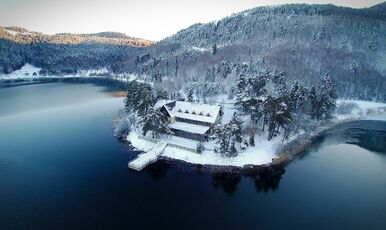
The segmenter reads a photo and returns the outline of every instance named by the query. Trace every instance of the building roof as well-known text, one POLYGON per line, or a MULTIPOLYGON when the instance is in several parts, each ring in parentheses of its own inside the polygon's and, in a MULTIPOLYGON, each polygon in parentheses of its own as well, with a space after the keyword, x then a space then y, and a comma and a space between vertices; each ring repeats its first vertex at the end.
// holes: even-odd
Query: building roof
POLYGON ((196 103, 184 102, 177 101, 175 105, 170 112, 171 112, 172 116, 178 117, 186 119, 193 120, 210 123, 215 123, 220 111, 220 106, 216 105, 200 104, 196 103))
POLYGON ((201 134, 205 134, 210 128, 211 127, 198 125, 182 122, 180 122, 176 121, 176 122, 169 124, 169 128, 183 131, 191 133, 201 134))
POLYGON ((154 107, 156 109, 160 108, 164 106, 172 117, 177 117, 192 120, 204 122, 214 124, 220 112, 220 105, 214 105, 202 104, 187 102, 168 100, 158 100, 154 107))
POLYGON ((159 100, 155 103, 154 108, 154 109, 158 109, 165 105, 176 101, 172 100, 159 100))

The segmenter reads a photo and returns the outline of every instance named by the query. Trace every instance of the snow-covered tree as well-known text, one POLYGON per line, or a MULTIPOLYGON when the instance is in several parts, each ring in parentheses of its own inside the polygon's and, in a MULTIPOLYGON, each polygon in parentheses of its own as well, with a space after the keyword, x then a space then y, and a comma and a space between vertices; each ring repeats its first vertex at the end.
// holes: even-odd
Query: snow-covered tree
POLYGON ((324 119, 322 120, 328 119, 332 117, 332 113, 335 111, 336 107, 336 101, 337 97, 336 93, 331 77, 328 75, 326 75, 323 80, 319 83, 320 92, 319 99, 319 105, 320 107, 318 115, 318 119, 324 119))
POLYGON ((142 88, 142 89, 139 93, 138 91, 137 102, 137 111, 140 116, 145 116, 153 106, 153 103, 151 91, 150 91, 146 88, 142 88))
POLYGON ((142 129, 143 135, 145 135, 149 132, 151 132, 153 138, 158 138, 163 134, 168 135, 172 135, 173 133, 168 126, 168 125, 167 121, 165 117, 160 111, 151 108, 147 110, 147 114, 143 117, 141 121, 142 123, 142 129))
POLYGON ((242 141, 242 123, 243 123, 238 116, 236 112, 234 112, 234 113, 230 122, 229 121, 231 135, 235 137, 236 142, 241 143, 242 141))
POLYGON ((196 152, 200 154, 204 151, 205 151, 205 147, 203 142, 201 141, 197 144, 196 151, 196 152))

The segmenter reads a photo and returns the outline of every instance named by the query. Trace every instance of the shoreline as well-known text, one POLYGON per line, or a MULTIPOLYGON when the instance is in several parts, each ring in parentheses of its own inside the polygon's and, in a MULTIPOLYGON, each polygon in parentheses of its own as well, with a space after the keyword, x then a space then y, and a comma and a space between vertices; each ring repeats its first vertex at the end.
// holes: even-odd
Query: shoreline
MULTIPOLYGON (((228 173, 255 174, 259 174, 263 172, 274 172, 282 170, 289 164, 305 154, 316 142, 321 140, 325 134, 340 125, 348 123, 363 120, 367 117, 359 117, 355 118, 350 118, 342 120, 333 121, 326 125, 319 127, 318 130, 305 134, 300 135, 284 145, 279 149, 275 153, 277 157, 272 159, 271 163, 261 164, 262 165, 247 164, 242 166, 224 165, 201 164, 193 163, 179 159, 172 158, 164 155, 159 156, 158 160, 167 162, 176 165, 185 169, 189 169, 194 171, 218 173, 228 173)), ((119 140, 133 148, 136 147, 127 139, 127 135, 122 137, 118 137, 119 140)), ((373 114, 376 115, 386 115, 386 113, 373 114)))

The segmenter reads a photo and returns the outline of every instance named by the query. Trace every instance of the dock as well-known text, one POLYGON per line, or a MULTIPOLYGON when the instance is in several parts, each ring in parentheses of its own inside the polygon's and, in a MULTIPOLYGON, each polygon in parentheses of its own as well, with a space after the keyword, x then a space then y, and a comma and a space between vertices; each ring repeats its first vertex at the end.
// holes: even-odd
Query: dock
POLYGON ((139 171, 146 167, 148 165, 157 161, 158 157, 161 155, 168 144, 164 142, 158 142, 155 146, 148 151, 144 153, 140 154, 134 159, 128 163, 128 167, 135 170, 139 171))

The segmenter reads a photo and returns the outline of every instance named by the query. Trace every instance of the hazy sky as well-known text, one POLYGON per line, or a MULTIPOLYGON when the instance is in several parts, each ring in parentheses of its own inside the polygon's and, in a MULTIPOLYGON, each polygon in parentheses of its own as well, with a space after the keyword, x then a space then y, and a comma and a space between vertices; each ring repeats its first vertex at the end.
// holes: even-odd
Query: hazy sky
POLYGON ((199 22, 206 22, 213 21, 240 11, 258 6, 291 3, 332 3, 337 5, 348 6, 358 8, 367 7, 385 1, 383 0, 308 0, 298 1, 292 0, 178 0, 0 0, 0 25, 5 26, 19 26, 24 27, 30 30, 52 34, 61 32, 84 33, 107 31, 112 31, 123 32, 131 36, 139 37, 154 40, 158 40, 171 35, 179 30, 187 27, 192 24, 199 22))

